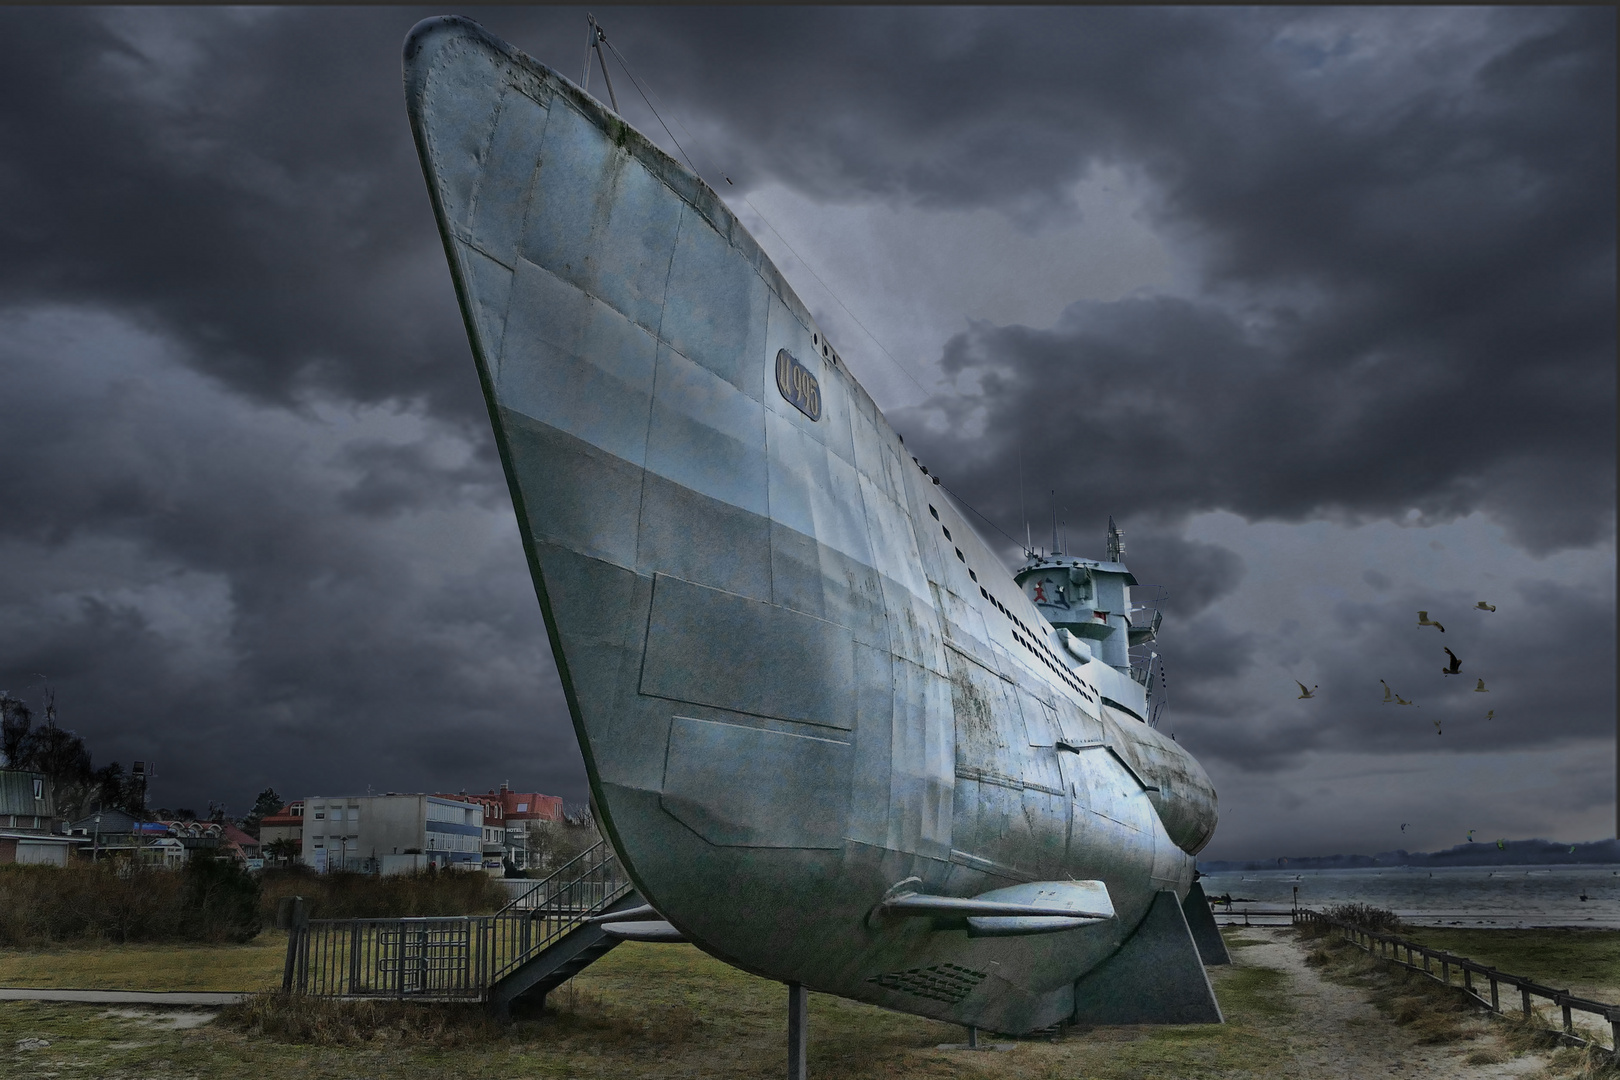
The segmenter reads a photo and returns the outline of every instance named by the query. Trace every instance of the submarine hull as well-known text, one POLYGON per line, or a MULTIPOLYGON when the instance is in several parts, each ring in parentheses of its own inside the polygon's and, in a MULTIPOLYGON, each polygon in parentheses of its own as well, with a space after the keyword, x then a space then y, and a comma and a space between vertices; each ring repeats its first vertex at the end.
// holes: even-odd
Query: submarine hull
POLYGON ((1077 980, 1120 951, 1163 891, 1187 896, 1195 852, 1214 828, 1214 794, 1197 763, 1142 722, 1144 690, 1126 674, 1096 662, 1074 668, 1038 638, 1046 624, 995 555, 914 459, 762 250, 703 182, 573 84, 465 19, 435 18, 417 25, 404 48, 408 112, 600 823, 643 896, 700 948, 755 974, 914 1013, 1016 1034, 1075 1015, 1077 980), (961 919, 885 917, 878 906, 898 888, 950 898, 1068 879, 1104 883, 1113 916, 1054 933, 979 935, 961 919))

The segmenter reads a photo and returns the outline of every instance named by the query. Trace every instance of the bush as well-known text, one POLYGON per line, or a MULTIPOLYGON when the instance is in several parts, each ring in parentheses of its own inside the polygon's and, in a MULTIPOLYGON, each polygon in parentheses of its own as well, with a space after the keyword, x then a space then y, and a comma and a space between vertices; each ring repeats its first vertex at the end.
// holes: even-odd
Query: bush
POLYGON ((103 940, 117 942, 240 942, 252 939, 260 930, 258 881, 232 864, 199 859, 178 870, 143 867, 122 861, 64 866, 0 865, 0 947, 35 947, 73 940, 103 940))
POLYGON ((379 876, 343 871, 320 874, 307 867, 299 866, 285 869, 266 869, 262 875, 261 911, 265 920, 273 922, 276 905, 282 897, 301 896, 308 900, 310 918, 380 918, 466 915, 492 913, 507 904, 510 895, 497 881, 481 871, 458 871, 440 872, 430 869, 410 874, 379 876))
POLYGON ((495 880, 481 872, 433 872, 383 877, 343 872, 320 874, 303 867, 252 874, 233 863, 199 858, 177 870, 139 866, 121 859, 66 867, 0 864, 0 947, 38 947, 70 941, 246 943, 274 922, 277 901, 284 896, 302 896, 309 900, 313 918, 372 918, 484 914, 506 905, 509 895, 495 880))
POLYGON ((334 1046, 362 1045, 379 1039, 407 1044, 453 1047, 471 1044, 484 1045, 506 1033, 506 1027, 498 1022, 480 1005, 338 999, 273 992, 253 995, 221 1011, 222 1022, 252 1035, 268 1036, 284 1042, 334 1046))
POLYGON ((245 943, 257 936, 264 924, 260 914, 261 888, 259 879, 234 862, 206 859, 192 859, 182 871, 185 881, 185 898, 204 940, 245 943))
POLYGON ((1362 903, 1345 903, 1328 908, 1324 913, 1328 918, 1355 926, 1365 930, 1380 932, 1397 932, 1402 927, 1399 919, 1393 912, 1362 903))

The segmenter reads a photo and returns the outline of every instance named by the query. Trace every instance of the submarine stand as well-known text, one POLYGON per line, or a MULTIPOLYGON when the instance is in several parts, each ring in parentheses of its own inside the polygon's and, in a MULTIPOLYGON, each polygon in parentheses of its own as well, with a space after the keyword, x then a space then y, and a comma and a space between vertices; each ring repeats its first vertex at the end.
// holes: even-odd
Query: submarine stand
POLYGON ((788 1063, 787 1074, 788 1080, 807 1080, 807 1008, 808 992, 802 983, 788 983, 788 1024, 787 1035, 788 1063))

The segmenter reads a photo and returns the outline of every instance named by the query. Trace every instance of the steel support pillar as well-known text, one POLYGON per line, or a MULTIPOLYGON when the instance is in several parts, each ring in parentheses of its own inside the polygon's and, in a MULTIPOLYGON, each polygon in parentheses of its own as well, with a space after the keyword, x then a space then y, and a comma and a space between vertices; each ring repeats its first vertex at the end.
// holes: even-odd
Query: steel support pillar
POLYGON ((788 983, 788 1067, 787 1072, 788 1080, 807 1080, 807 1004, 808 994, 806 989, 801 983, 788 983))

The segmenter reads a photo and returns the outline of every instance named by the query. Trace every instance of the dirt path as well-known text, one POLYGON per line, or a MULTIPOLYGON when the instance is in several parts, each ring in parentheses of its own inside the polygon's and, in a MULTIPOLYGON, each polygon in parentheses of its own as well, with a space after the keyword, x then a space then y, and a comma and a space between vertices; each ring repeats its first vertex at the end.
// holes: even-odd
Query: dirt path
POLYGON ((1430 1080, 1488 1080, 1522 1077, 1539 1071, 1546 1063, 1535 1054, 1511 1058, 1482 1015, 1478 1026, 1479 1038, 1451 1044, 1420 1045, 1412 1034, 1394 1024, 1364 999, 1363 991, 1328 980, 1304 962, 1305 952, 1286 930, 1246 928, 1242 937, 1264 943, 1232 949, 1234 964, 1282 970, 1292 981, 1292 996, 1298 1011, 1280 1019, 1296 1062, 1290 1075, 1337 1080, 1365 1080, 1376 1077, 1420 1077, 1430 1080), (1498 1049, 1507 1060, 1500 1064, 1469 1064, 1465 1058, 1484 1049, 1498 1049))

